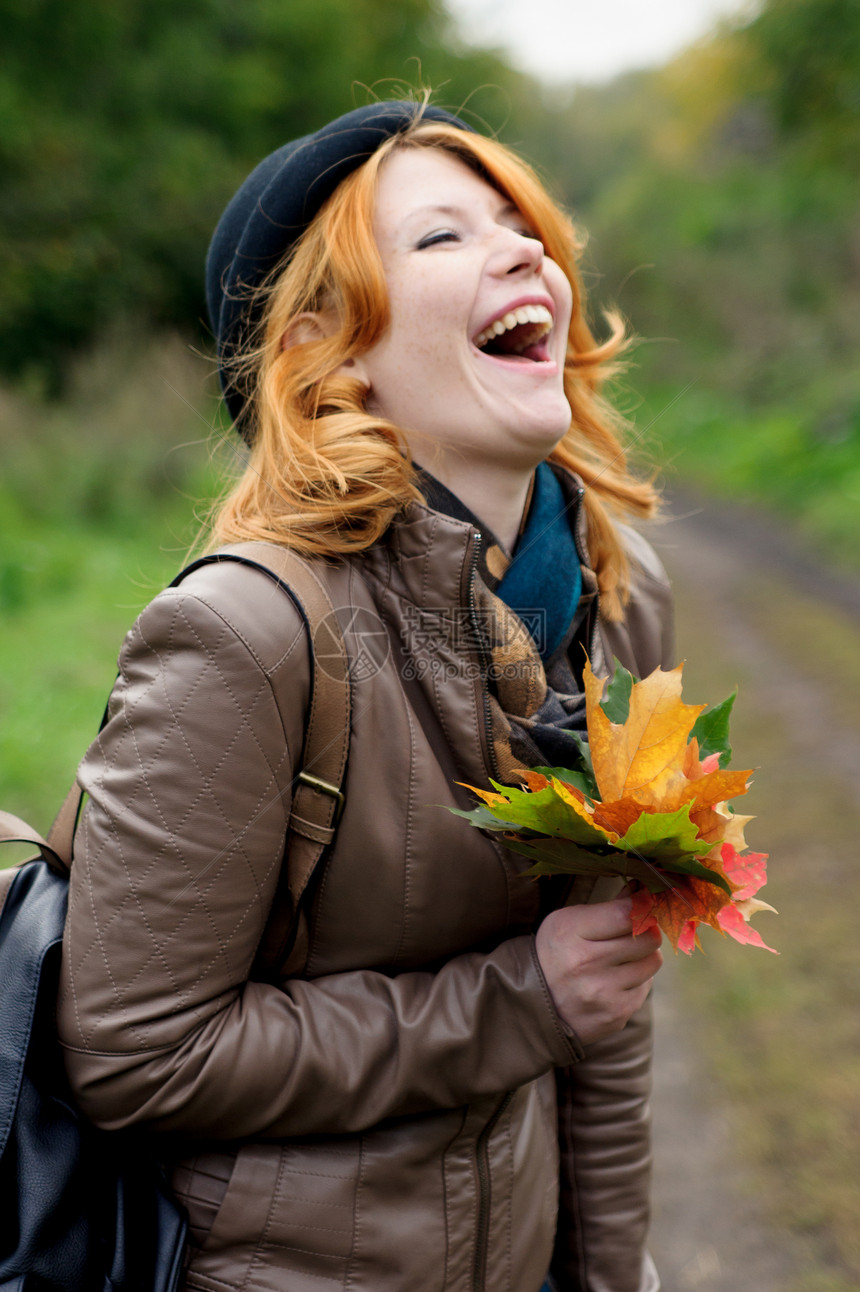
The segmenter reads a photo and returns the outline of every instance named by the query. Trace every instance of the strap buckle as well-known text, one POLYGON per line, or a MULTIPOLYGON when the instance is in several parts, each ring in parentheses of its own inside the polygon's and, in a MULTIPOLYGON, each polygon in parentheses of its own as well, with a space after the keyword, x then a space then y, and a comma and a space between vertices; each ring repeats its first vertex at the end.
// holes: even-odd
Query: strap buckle
POLYGON ((307 772, 303 770, 298 774, 296 779, 317 792, 330 796, 336 800, 333 824, 338 825, 342 814, 345 802, 345 796, 337 786, 307 772))

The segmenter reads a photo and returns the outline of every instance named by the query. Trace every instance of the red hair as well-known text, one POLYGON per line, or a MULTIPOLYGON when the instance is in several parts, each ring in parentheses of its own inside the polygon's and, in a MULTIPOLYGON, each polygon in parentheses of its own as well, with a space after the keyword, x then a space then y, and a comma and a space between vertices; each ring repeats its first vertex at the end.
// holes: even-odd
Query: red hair
POLYGON ((583 245, 572 224, 527 164, 497 141, 441 123, 422 122, 419 115, 415 125, 386 141, 367 161, 340 184, 286 258, 258 291, 265 296, 257 338, 236 361, 236 379, 248 394, 243 431, 253 444, 246 470, 214 516, 213 544, 251 538, 283 543, 304 554, 330 557, 368 547, 384 533, 396 513, 420 494, 405 439, 397 426, 366 411, 364 385, 344 374, 344 366, 371 348, 387 329, 390 315, 385 278, 372 230, 378 172, 393 151, 404 148, 442 148, 455 155, 514 203, 573 286, 573 305, 563 382, 572 413, 571 427, 550 457, 579 474, 584 482, 590 553, 608 619, 621 618, 629 575, 627 557, 613 516, 651 516, 658 498, 652 485, 631 477, 619 435, 624 422, 601 397, 600 388, 625 344, 623 326, 610 314, 611 338, 598 345, 584 316, 584 291, 577 266, 583 245), (324 311, 335 321, 332 335, 282 344, 300 314, 324 311))

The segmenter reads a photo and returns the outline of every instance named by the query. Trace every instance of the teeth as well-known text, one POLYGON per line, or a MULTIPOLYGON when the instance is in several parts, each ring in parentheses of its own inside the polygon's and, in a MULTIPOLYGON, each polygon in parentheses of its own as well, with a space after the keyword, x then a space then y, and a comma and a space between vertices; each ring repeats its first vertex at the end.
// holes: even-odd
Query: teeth
POLYGON ((494 337, 499 336, 519 325, 530 324, 541 324, 544 328, 543 335, 552 328, 552 316, 549 310, 543 305, 536 304, 523 306, 510 311, 490 325, 474 338, 474 343, 479 349, 494 337))

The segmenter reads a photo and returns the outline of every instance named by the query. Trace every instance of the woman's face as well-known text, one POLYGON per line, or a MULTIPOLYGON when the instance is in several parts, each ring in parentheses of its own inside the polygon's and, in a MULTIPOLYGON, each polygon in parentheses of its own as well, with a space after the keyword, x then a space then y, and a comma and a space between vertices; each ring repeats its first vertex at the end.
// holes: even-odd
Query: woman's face
POLYGON ((433 469, 434 450, 479 466, 483 460, 529 471, 548 454, 569 427, 571 414, 563 389, 563 366, 571 308, 571 287, 561 268, 549 259, 512 204, 449 152, 427 148, 396 150, 381 168, 374 231, 385 271, 392 318, 384 337, 357 361, 369 387, 368 408, 402 427, 418 460, 433 469))

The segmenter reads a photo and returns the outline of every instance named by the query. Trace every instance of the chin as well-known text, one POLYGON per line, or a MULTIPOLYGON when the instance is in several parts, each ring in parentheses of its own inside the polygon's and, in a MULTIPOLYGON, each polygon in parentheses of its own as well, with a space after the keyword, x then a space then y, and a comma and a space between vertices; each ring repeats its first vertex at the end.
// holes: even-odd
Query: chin
MULTIPOLYGON (((540 461, 547 457, 557 446, 567 433, 571 425, 571 414, 565 405, 565 413, 534 422, 526 432, 526 440, 529 450, 539 455, 535 460, 540 461)), ((517 438, 523 443, 523 426, 517 427, 517 438)))

